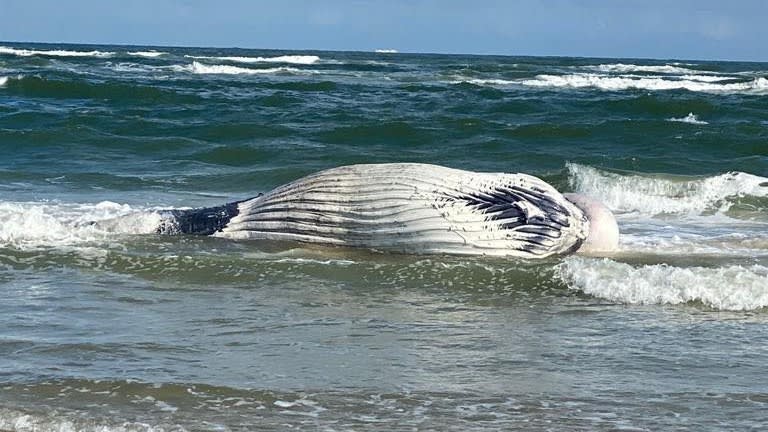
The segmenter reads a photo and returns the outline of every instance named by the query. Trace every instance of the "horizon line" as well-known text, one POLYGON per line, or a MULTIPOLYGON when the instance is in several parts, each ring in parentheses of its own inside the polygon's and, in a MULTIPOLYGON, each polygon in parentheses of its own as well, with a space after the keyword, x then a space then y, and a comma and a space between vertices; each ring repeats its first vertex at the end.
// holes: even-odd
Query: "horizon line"
POLYGON ((680 61, 713 62, 754 63, 768 63, 767 61, 736 59, 707 59, 664 57, 622 56, 613 57, 601 55, 579 55, 547 54, 543 55, 531 54, 475 53, 429 51, 423 52, 417 51, 401 50, 397 48, 373 48, 369 50, 355 49, 300 48, 260 48, 254 47, 213 45, 209 46, 187 45, 138 44, 130 43, 62 42, 20 41, 0 40, 0 44, 22 44, 100 46, 131 47, 163 48, 200 49, 227 49, 273 51, 324 52, 376 53, 382 55, 434 55, 457 56, 502 57, 527 57, 550 58, 607 59, 647 60, 662 61, 673 60, 680 61), (385 52, 375 52, 382 49, 395 49, 395 53, 385 52))

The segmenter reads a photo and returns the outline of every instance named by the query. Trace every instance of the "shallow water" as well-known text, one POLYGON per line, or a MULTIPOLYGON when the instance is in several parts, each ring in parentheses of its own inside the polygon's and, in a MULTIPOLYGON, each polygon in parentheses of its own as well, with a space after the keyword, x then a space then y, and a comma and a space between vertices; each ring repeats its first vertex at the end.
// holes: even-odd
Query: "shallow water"
POLYGON ((761 373, 768 357, 768 84, 768 64, 750 63, 434 55, 1 44, 0 55, 0 255, 0 430, 507 430, 751 430, 767 423, 768 385, 761 373), (213 205, 253 195, 317 170, 352 162, 425 162, 481 171, 527 172, 541 177, 563 190, 594 194, 616 213, 622 233, 621 250, 608 258, 570 257, 533 262, 440 256, 407 256, 364 251, 146 234, 156 221, 155 209, 213 205), (127 215, 117 232, 103 230, 89 223, 127 215))

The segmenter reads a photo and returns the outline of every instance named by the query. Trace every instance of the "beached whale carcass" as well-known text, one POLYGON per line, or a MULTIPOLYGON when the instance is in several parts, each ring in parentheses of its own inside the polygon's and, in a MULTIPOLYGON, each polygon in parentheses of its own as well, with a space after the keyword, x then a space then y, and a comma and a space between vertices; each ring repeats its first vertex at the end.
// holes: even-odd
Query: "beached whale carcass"
POLYGON ((578 251, 592 253, 614 249, 618 242, 618 228, 610 211, 597 201, 578 194, 561 194, 546 182, 526 174, 480 173, 427 164, 407 163, 344 165, 312 174, 250 199, 210 208, 169 211, 156 231, 165 234, 201 234, 243 240, 276 240, 373 249, 406 253, 509 256, 525 258, 540 258, 578 251))

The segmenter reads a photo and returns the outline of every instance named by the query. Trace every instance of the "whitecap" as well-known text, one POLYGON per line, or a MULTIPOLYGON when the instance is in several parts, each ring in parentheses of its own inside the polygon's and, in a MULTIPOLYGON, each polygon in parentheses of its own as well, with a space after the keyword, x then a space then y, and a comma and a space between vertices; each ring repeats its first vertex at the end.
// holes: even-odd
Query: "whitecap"
POLYGON ((542 74, 537 76, 533 79, 527 79, 519 81, 521 85, 536 87, 571 88, 586 88, 591 87, 609 91, 619 91, 631 89, 649 90, 656 91, 685 89, 696 92, 723 93, 752 93, 763 94, 768 93, 768 78, 758 77, 752 80, 733 83, 702 82, 698 80, 672 79, 661 77, 645 77, 639 78, 623 76, 609 76, 597 74, 579 74, 557 75, 542 74))
POLYGON ((106 67, 116 72, 126 73, 130 73, 143 72, 143 73, 156 71, 166 69, 168 68, 135 63, 130 63, 122 62, 116 64, 108 63, 106 67))
POLYGON ((375 53, 384 54, 394 54, 398 53, 398 50, 392 49, 377 49, 376 48, 375 53))
POLYGON ((254 57, 232 56, 197 56, 185 55, 185 57, 189 58, 205 60, 224 61, 244 63, 276 63, 299 64, 307 65, 308 64, 314 64, 320 60, 319 56, 309 55, 288 55, 272 57, 254 57))
POLYGON ((768 306, 768 268, 760 265, 734 265, 719 267, 680 267, 662 264, 636 266, 604 258, 598 259, 572 256, 565 259, 558 267, 558 276, 572 289, 581 291, 587 294, 614 302, 632 304, 667 304, 674 305, 692 302, 700 302, 709 307, 719 310, 755 310, 768 306))
POLYGON ((273 404, 278 407, 287 409, 292 408, 301 408, 301 410, 296 410, 290 411, 296 415, 301 415, 313 417, 317 417, 322 412, 328 410, 321 406, 316 402, 305 398, 302 398, 294 401, 276 400, 273 404))
POLYGON ((480 86, 507 86, 512 85, 519 84, 519 81, 506 80, 502 79, 488 79, 472 78, 460 77, 456 79, 449 82, 451 84, 458 84, 467 83, 480 86))
POLYGON ((647 176, 636 174, 622 174, 600 170, 592 167, 572 163, 568 163, 566 167, 568 171, 570 186, 576 191, 594 196, 602 201, 614 212, 642 214, 650 216, 664 214, 683 214, 696 215, 708 211, 724 212, 733 205, 727 198, 748 196, 761 197, 768 197, 768 178, 741 172, 730 172, 710 177, 694 178, 647 176))
POLYGON ((92 51, 82 51, 60 50, 40 50, 18 49, 4 46, 0 46, 0 54, 5 54, 21 56, 25 57, 38 55, 41 56, 66 57, 108 57, 114 55, 114 52, 106 52, 94 50, 92 51))
POLYGON ((0 76, 0 87, 4 87, 8 81, 9 79, 9 77, 0 76))
POLYGON ((729 76, 724 76, 700 75, 683 75, 679 76, 680 79, 685 80, 707 82, 718 82, 734 80, 739 79, 739 77, 729 76))
POLYGON ((683 67, 679 65, 672 65, 668 64, 662 65, 642 65, 630 64, 617 63, 613 64, 604 64, 588 66, 585 68, 608 73, 620 73, 643 72, 673 74, 677 74, 698 73, 699 71, 683 67))
POLYGON ((32 431, 48 431, 67 432, 71 431, 86 432, 128 432, 132 431, 159 432, 170 430, 184 432, 187 430, 179 425, 152 425, 140 422, 121 421, 91 418, 78 412, 68 412, 64 410, 51 410, 47 412, 32 413, 6 408, 0 408, 0 430, 21 432, 32 431))
POLYGON ((172 405, 168 403, 163 401, 157 400, 156 402, 155 400, 155 405, 160 411, 169 412, 173 413, 174 412, 178 411, 178 407, 172 405))
POLYGON ((246 68, 228 65, 208 65, 194 61, 191 65, 183 66, 179 69, 184 71, 191 72, 195 74, 215 74, 238 75, 268 74, 283 73, 298 73, 302 72, 298 69, 288 67, 266 68, 260 69, 246 68))
POLYGON ((149 234, 154 232, 161 223, 163 218, 159 212, 149 209, 136 209, 128 205, 105 201, 94 204, 66 204, 42 202, 0 202, 0 246, 25 250, 41 248, 78 245, 101 241, 118 234, 149 234))
POLYGON ((698 119, 698 118, 694 113, 690 113, 686 116, 681 118, 674 118, 674 117, 667 119, 667 121, 674 122, 678 122, 699 125, 706 125, 710 123, 698 119))
POLYGON ((144 51, 128 52, 127 54, 129 55, 142 57, 149 58, 155 58, 167 54, 166 52, 162 52, 156 51, 152 50, 154 51, 144 51))

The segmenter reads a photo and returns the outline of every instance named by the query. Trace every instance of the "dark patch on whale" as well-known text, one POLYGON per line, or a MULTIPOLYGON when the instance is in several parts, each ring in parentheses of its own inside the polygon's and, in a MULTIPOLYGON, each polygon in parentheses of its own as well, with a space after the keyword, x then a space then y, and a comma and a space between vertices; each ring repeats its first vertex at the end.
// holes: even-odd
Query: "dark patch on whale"
POLYGON ((156 233, 161 234, 173 234, 177 233, 182 234, 211 235, 217 232, 221 232, 227 225, 231 219, 239 214, 238 204, 243 201, 238 201, 218 206, 186 210, 170 210, 163 212, 167 215, 171 217, 169 224, 162 224, 157 228, 156 233))

